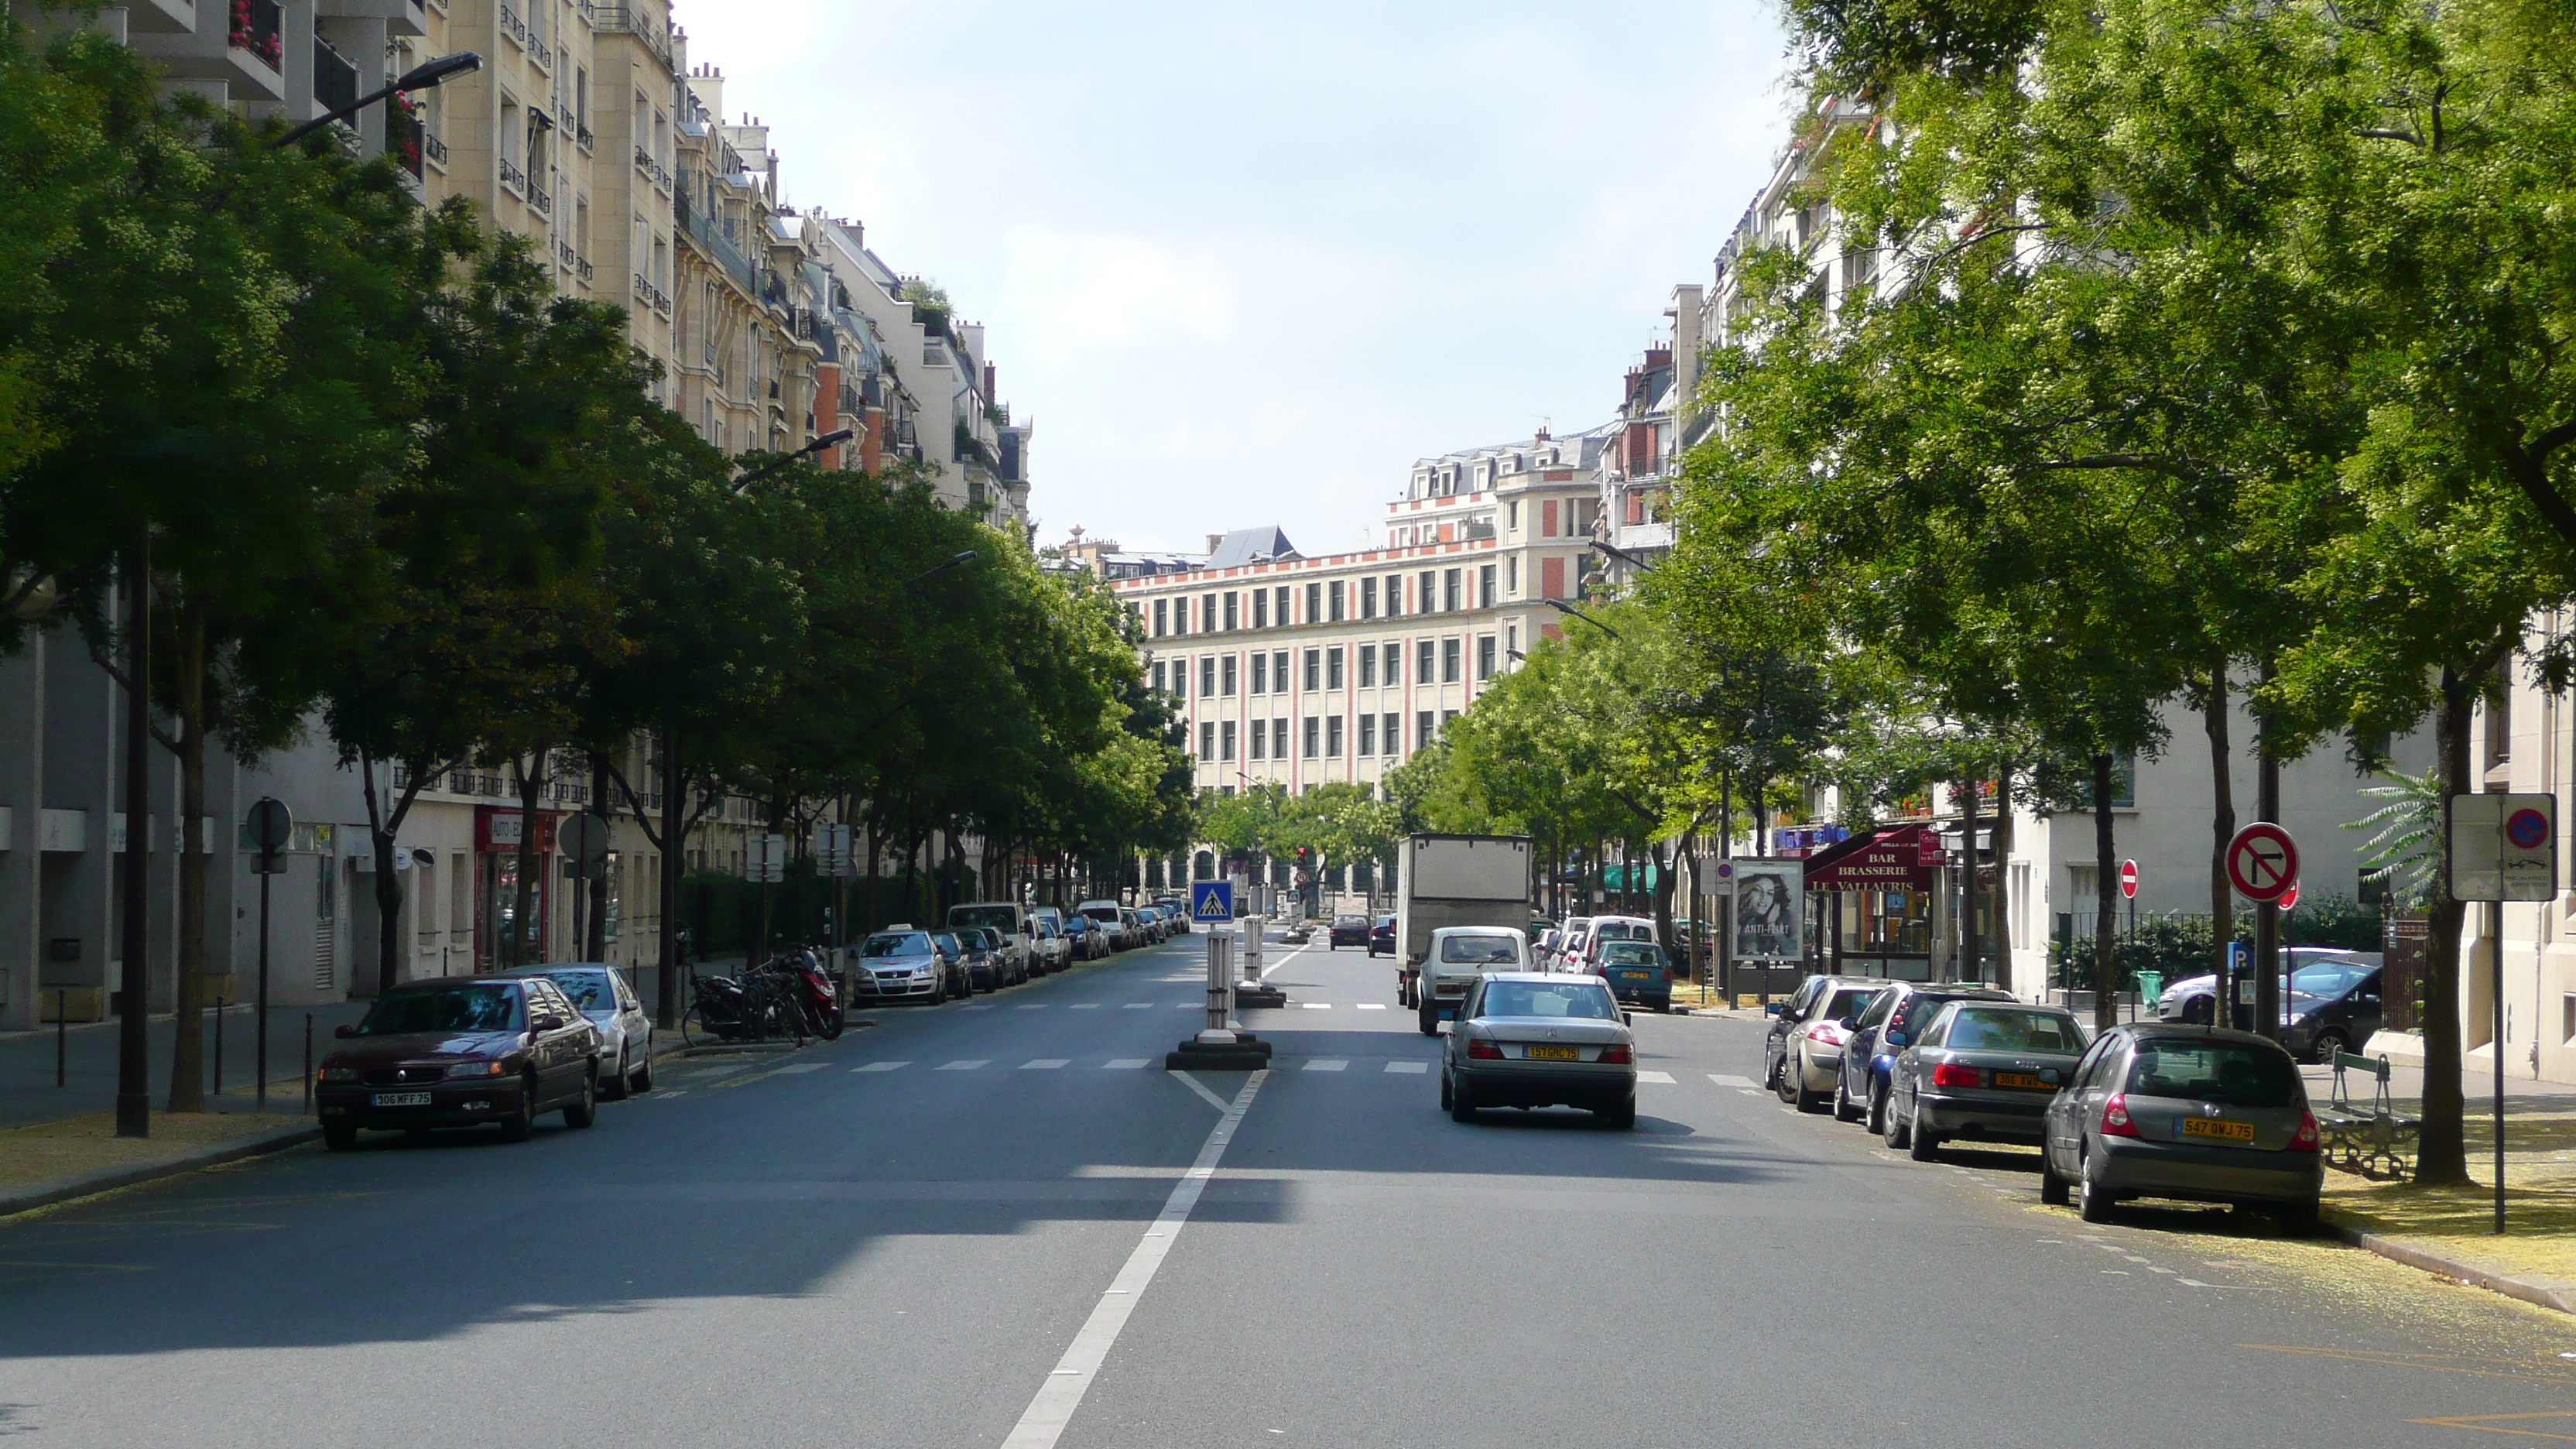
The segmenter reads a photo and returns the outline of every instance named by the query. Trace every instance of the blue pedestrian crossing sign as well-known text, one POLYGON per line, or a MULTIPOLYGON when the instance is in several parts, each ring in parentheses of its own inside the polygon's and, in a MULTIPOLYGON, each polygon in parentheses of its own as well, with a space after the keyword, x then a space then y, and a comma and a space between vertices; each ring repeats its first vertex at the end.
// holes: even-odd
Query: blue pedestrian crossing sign
POLYGON ((1202 881, 1191 884, 1192 920, 1203 922, 1221 922, 1234 920, 1232 886, 1230 881, 1202 881))

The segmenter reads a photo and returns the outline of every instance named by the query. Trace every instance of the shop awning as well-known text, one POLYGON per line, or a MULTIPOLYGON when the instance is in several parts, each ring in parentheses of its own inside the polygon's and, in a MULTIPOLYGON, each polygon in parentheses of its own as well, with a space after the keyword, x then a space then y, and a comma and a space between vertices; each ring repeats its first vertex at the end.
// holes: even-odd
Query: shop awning
POLYGON ((1887 828, 1839 842, 1807 858, 1804 882, 1807 890, 1929 890, 1932 884, 1932 869, 1939 861, 1939 836, 1923 824, 1887 828))

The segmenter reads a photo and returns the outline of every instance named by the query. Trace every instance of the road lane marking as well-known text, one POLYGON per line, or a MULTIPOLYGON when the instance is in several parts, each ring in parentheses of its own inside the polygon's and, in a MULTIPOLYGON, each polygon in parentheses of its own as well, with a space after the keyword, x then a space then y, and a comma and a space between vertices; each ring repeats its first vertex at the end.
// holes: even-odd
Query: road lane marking
POLYGON ((1721 1073, 1709 1073, 1708 1077, 1714 1084, 1724 1087, 1743 1089, 1753 1088, 1754 1084, 1750 1078, 1742 1075, 1721 1073))
POLYGON ((1304 1070, 1318 1072, 1340 1072, 1346 1070, 1348 1063, 1346 1059, 1313 1059, 1306 1063, 1304 1070))
POLYGON ((908 1061, 875 1061, 851 1069, 856 1073, 864 1073, 885 1072, 897 1070, 912 1064, 908 1061))
POLYGON ((1120 1058, 1105 1062, 1104 1069, 1140 1069, 1149 1065, 1149 1059, 1139 1058, 1120 1058))
POLYGON ((1385 1003, 1359 1003, 1355 1008, 1359 1010, 1384 1010, 1388 1009, 1385 1003))
POLYGON ((1169 1074, 1221 1111, 1230 1110, 1227 1101, 1208 1088, 1188 1072, 1174 1071, 1169 1074))
POLYGON ((962 1059, 948 1062, 935 1070, 944 1071, 958 1071, 978 1069, 989 1064, 989 1059, 962 1059))
POLYGON ((1300 1003, 1303 1009, 1318 1010, 1327 1010, 1332 1009, 1331 1004, 1315 1002, 1300 1003))
POLYGON ((1147 1002, 1130 1002, 1125 1004, 1125 1009, 1150 1009, 1155 1003, 1147 1002))
POLYGON ((1099 1009, 1101 1003, 1094 1002, 1090 1003, 1079 1003, 1071 1004, 1068 1009, 1080 1010, 1091 1009, 1099 1009))
POLYGON ((1015 1006, 1015 1010, 1037 1010, 1048 1009, 1048 1004, 1044 1003, 1036 1004, 1022 1004, 1015 1006))
MULTIPOLYGON (((1151 1283, 1217 1167, 1230 1138, 1269 1072, 1257 1069, 1230 1104, 1218 1099, 1226 1114, 1212 1130, 1194 1162, 1174 1188, 1153 1227, 1148 1229, 1003 1443, 1003 1449, 1053 1449, 1123 1329, 1141 1295, 1151 1283)), ((1198 1087, 1186 1073, 1171 1073, 1198 1087)))
POLYGON ((1674 1084, 1675 1080, 1671 1074, 1660 1071, 1640 1071, 1637 1075, 1640 1084, 1674 1084))
POLYGON ((964 1005, 960 1009, 966 1011, 987 1011, 995 1008, 988 1005, 964 1005))
POLYGON ((1391 1061, 1385 1064, 1385 1072, 1389 1074, 1427 1074, 1428 1063, 1416 1061, 1408 1062, 1391 1061))
POLYGON ((1061 1069, 1069 1064, 1069 1059, 1033 1059, 1024 1063, 1021 1070, 1048 1070, 1061 1069))
POLYGON ((803 1074, 821 1070, 828 1064, 820 1062, 806 1062, 779 1067, 773 1075, 803 1074))

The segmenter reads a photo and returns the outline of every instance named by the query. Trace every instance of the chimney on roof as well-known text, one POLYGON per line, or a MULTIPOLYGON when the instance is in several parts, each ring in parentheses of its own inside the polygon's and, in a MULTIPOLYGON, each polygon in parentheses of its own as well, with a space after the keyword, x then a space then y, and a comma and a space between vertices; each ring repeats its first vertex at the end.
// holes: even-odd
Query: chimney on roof
POLYGON ((1206 551, 1211 554, 1215 553, 1222 541, 1223 535, 1215 533, 1206 534, 1206 551))

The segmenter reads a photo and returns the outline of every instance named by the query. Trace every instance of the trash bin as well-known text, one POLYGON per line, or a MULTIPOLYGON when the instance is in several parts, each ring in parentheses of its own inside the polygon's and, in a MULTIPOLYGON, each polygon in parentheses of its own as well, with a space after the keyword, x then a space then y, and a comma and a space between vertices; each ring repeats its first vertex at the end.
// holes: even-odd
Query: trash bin
POLYGON ((2135 973, 2137 996, 2133 1017, 2142 1017, 2154 1011, 2161 996, 2164 983, 2162 972, 2140 971, 2135 973))

